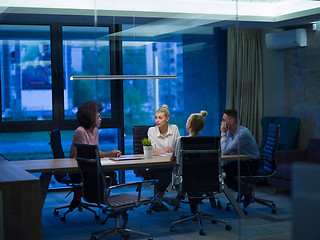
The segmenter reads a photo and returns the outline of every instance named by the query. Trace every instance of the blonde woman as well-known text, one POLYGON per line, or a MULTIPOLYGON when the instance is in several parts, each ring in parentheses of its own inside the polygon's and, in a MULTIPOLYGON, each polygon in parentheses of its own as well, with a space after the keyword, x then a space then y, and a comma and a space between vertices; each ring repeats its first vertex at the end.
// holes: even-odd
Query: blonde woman
POLYGON ((166 104, 163 104, 162 107, 157 110, 155 116, 155 122, 156 126, 154 127, 150 127, 148 131, 148 137, 151 142, 153 147, 154 147, 154 153, 157 154, 161 154, 170 153, 172 150, 172 145, 173 143, 180 135, 179 131, 177 126, 173 124, 169 124, 170 117, 170 113, 166 104))
MULTIPOLYGON (((186 126, 186 130, 189 134, 188 137, 197 137, 204 127, 205 121, 205 119, 208 114, 206 111, 202 111, 199 113, 194 113, 190 115, 187 121, 186 126)), ((180 153, 181 145, 181 137, 178 137, 174 143, 172 149, 173 153, 172 151, 171 161, 177 162, 178 165, 180 165, 182 160, 181 157, 180 153)), ((174 206, 174 210, 176 211, 180 205, 180 202, 183 196, 178 192, 178 193, 175 199, 165 199, 166 202, 171 205, 174 206)), ((189 198, 191 211, 194 212, 196 207, 194 203, 193 205, 191 198, 190 200, 189 198)), ((180 170, 178 167, 175 171, 177 171, 181 176, 180 170)), ((178 187, 175 188, 178 189, 178 187)))
MULTIPOLYGON (((180 135, 177 125, 170 124, 168 123, 170 119, 170 113, 168 109, 168 106, 164 104, 162 107, 157 110, 155 116, 155 122, 156 126, 148 128, 148 138, 154 148, 154 154, 162 154, 171 153, 172 149, 172 144, 180 135)), ((153 179, 157 179, 157 182, 155 184, 155 195, 152 203, 149 209, 157 212, 168 211, 168 209, 162 202, 165 192, 171 181, 173 168, 167 168, 163 168, 149 169, 149 173, 153 179)))

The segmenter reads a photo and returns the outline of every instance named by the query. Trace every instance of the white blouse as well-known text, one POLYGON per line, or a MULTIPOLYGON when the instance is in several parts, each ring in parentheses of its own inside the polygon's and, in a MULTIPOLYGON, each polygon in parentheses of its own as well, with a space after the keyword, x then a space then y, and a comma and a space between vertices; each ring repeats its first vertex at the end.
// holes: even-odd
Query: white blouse
POLYGON ((179 131, 177 126, 173 124, 168 124, 168 131, 166 135, 167 136, 162 136, 158 127, 157 126, 153 127, 150 127, 148 130, 148 139, 150 140, 153 147, 159 149, 164 149, 168 146, 172 146, 174 142, 180 135, 179 131))

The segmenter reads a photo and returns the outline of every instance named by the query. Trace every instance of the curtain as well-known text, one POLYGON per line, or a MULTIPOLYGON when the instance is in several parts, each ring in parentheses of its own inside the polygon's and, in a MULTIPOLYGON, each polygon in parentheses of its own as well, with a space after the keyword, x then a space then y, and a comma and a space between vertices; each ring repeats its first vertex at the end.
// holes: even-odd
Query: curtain
POLYGON ((252 133, 260 146, 262 135, 262 130, 260 122, 263 112, 262 79, 262 67, 261 52, 260 29, 255 29, 228 28, 228 65, 227 100, 227 108, 232 108, 238 110, 239 116, 239 121, 240 125, 247 127, 252 133))

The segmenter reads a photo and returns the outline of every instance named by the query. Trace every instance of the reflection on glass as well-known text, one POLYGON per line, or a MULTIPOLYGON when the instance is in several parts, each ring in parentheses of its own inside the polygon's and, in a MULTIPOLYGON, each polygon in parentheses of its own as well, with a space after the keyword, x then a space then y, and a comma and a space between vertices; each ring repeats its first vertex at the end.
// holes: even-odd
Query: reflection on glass
POLYGON ((70 78, 73 75, 77 76, 86 75, 110 75, 110 55, 109 38, 105 37, 109 32, 109 28, 103 27, 96 27, 64 26, 63 29, 63 48, 64 70, 64 93, 65 115, 65 119, 75 119, 76 115, 77 107, 82 103, 93 99, 99 101, 105 109, 101 113, 102 118, 111 117, 111 98, 110 81, 88 80, 71 81, 70 78))
POLYGON ((52 88, 51 63, 50 26, 10 25, 0 25, 0 48, 1 70, 1 88, 2 92, 1 96, 2 114, 3 121, 18 121, 41 120, 52 120, 52 88))

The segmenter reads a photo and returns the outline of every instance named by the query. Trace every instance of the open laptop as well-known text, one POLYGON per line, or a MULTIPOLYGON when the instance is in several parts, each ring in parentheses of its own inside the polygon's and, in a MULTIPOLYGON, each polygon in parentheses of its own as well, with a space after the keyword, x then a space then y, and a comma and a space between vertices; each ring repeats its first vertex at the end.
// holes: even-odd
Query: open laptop
POLYGON ((108 159, 116 161, 129 160, 134 160, 143 159, 143 157, 142 156, 130 155, 123 155, 119 157, 111 157, 108 159))

